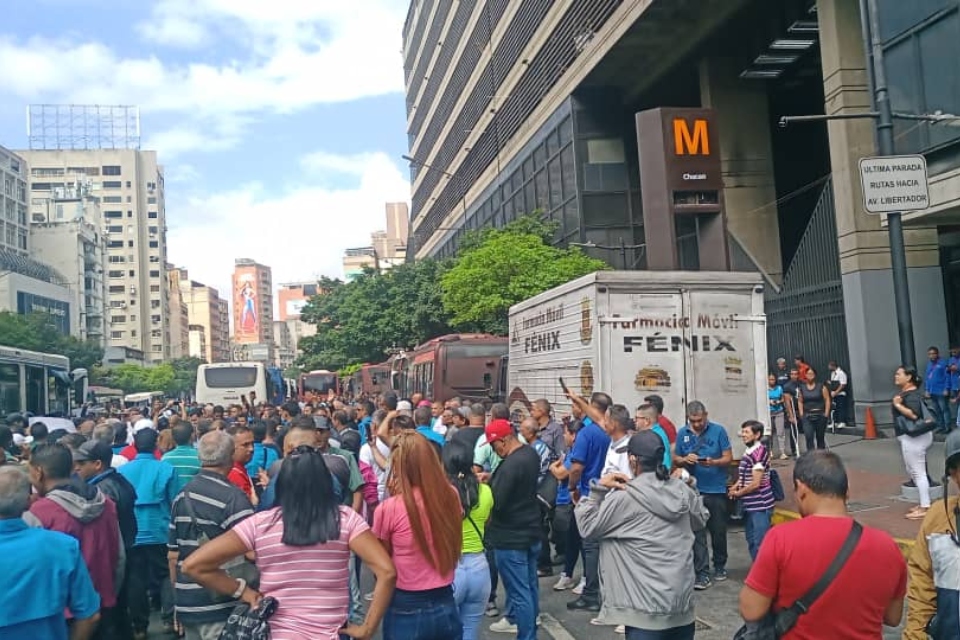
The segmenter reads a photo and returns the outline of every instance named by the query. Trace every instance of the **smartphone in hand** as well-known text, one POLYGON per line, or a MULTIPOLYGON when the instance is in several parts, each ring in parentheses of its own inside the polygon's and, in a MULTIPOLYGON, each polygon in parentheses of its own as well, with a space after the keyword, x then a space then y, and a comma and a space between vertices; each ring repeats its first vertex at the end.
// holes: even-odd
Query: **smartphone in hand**
POLYGON ((561 387, 565 394, 569 394, 569 390, 562 377, 559 377, 558 380, 561 387))

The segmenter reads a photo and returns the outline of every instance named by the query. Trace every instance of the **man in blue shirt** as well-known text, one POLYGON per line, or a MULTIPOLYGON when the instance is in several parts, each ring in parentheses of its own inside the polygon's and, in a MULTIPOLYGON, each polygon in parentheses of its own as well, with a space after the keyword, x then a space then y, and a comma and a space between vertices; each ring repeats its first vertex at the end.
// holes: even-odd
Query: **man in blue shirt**
POLYGON ((926 370, 924 383, 926 394, 930 399, 941 430, 945 431, 949 429, 950 419, 949 401, 950 385, 946 361, 940 358, 938 347, 931 346, 928 350, 929 361, 926 370))
POLYGON ((361 436, 361 444, 369 443, 370 435, 370 428, 372 420, 372 416, 376 409, 372 401, 366 400, 359 403, 357 407, 357 418, 358 416, 357 429, 361 436))
POLYGON ((431 428, 431 418, 432 420, 431 407, 419 407, 415 410, 413 415, 416 426, 416 431, 425 437, 440 449, 445 445, 445 438, 431 428))
POLYGON ((695 533, 694 562, 696 576, 695 589, 700 590, 710 588, 712 580, 723 581, 727 579, 726 563, 728 558, 727 547, 727 490, 728 469, 732 461, 732 451, 728 434, 723 426, 709 421, 707 411, 702 402, 694 401, 687 404, 687 424, 678 431, 675 447, 674 463, 688 469, 697 480, 697 487, 710 514, 706 528, 695 533), (712 577, 709 571, 710 561, 706 540, 708 532, 711 539, 714 570, 712 577))
POLYGON ((956 411, 956 405, 958 393, 960 393, 960 346, 952 346, 950 349, 950 357, 947 362, 947 368, 949 384, 949 392, 951 416, 950 424, 954 424, 957 418, 956 411))
MULTIPOLYGON (((608 449, 611 441, 604 429, 588 416, 605 416, 613 402, 607 393, 598 392, 592 393, 589 405, 584 398, 568 390, 567 395, 574 404, 578 406, 584 415, 581 428, 571 450, 568 454, 572 459, 568 481, 572 500, 574 504, 578 503, 581 497, 590 494, 590 481, 599 479, 603 471, 608 449)), ((597 613, 600 608, 599 569, 599 543, 595 540, 583 539, 585 585, 581 597, 567 603, 568 610, 585 610, 597 613)))
POLYGON ((69 633, 70 640, 87 640, 92 636, 99 618, 100 599, 93 585, 76 539, 63 533, 28 526, 21 516, 28 509, 30 496, 30 479, 20 467, 9 465, 0 467, 0 557, 17 559, 16 570, 0 571, 0 590, 7 606, 0 608, 0 638, 26 638, 52 640, 68 640, 68 629, 64 612, 68 607, 73 617, 69 633))

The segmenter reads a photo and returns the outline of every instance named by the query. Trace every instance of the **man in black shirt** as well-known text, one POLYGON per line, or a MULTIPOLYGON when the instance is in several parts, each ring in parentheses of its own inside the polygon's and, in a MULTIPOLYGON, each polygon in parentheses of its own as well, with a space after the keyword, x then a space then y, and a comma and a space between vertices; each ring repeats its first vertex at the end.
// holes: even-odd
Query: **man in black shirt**
POLYGON ((539 588, 537 572, 537 561, 540 549, 540 509, 536 493, 538 476, 540 471, 540 458, 534 449, 521 443, 507 420, 495 419, 485 427, 485 440, 502 460, 489 481, 494 498, 494 506, 486 531, 486 542, 494 551, 497 566, 506 591, 509 611, 508 618, 492 625, 490 630, 516 632, 518 640, 535 640, 539 600, 539 588))

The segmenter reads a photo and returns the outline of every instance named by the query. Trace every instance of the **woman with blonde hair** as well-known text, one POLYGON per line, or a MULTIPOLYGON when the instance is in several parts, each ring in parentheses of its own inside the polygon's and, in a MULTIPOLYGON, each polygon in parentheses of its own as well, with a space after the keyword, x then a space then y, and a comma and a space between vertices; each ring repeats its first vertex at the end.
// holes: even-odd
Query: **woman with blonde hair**
POLYGON ((404 430, 393 441, 387 487, 391 496, 380 505, 374 515, 373 531, 390 553, 397 570, 396 588, 383 621, 383 640, 461 640, 463 631, 453 592, 452 585, 462 546, 462 509, 457 491, 450 485, 432 443, 418 433, 404 430))

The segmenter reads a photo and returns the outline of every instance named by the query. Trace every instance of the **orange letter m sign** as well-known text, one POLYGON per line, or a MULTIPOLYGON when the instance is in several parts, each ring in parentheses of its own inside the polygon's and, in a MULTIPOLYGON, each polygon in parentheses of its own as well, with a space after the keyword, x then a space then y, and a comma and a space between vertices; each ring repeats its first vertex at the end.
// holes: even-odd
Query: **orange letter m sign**
POLYGON ((697 119, 693 121, 693 132, 691 133, 687 121, 682 118, 675 118, 673 122, 676 155, 698 155, 709 156, 710 152, 707 121, 703 119, 697 119))

